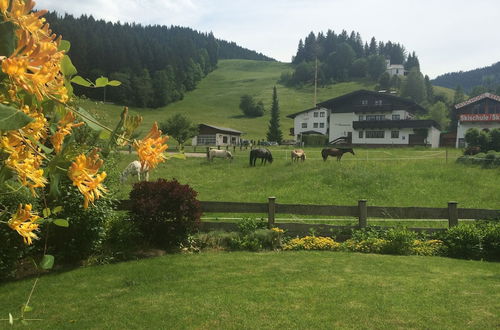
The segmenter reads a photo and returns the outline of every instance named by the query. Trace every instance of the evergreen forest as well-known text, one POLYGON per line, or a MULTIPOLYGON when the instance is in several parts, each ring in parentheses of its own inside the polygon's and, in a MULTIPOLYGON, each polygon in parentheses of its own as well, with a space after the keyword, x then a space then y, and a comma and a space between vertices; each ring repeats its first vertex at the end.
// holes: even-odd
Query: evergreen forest
POLYGON ((218 59, 274 60, 262 54, 243 48, 232 42, 217 39, 212 33, 202 33, 187 27, 173 26, 143 26, 139 24, 113 23, 95 19, 91 16, 84 15, 78 18, 67 14, 62 16, 52 11, 45 16, 54 32, 71 42, 70 56, 80 75, 91 80, 104 76, 122 82, 121 86, 107 89, 91 89, 75 86, 76 95, 84 95, 93 99, 108 101, 140 107, 160 107, 182 99, 185 92, 195 89, 198 82, 216 67, 218 59))

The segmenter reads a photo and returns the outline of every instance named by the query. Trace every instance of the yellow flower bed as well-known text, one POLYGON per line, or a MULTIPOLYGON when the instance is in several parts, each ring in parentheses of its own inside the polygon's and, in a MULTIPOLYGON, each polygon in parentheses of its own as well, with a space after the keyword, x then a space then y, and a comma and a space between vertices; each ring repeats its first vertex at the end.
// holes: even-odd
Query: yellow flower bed
POLYGON ((330 237, 325 237, 308 236, 301 238, 295 238, 291 240, 283 246, 283 250, 320 250, 339 251, 341 244, 336 242, 330 237))
POLYGON ((443 241, 439 240, 429 240, 425 241, 417 240, 413 240, 412 254, 426 256, 439 255, 443 247, 443 241))

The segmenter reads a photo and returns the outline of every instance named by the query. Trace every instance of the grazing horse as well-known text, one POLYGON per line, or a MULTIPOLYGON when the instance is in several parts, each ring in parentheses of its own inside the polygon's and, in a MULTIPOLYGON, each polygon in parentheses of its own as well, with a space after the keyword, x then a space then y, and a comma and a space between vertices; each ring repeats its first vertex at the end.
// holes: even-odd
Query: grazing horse
POLYGON ((232 153, 226 150, 210 149, 208 154, 210 162, 211 161, 215 158, 233 159, 232 153))
POLYGON ((261 158, 261 165, 263 162, 265 166, 267 160, 270 164, 271 163, 273 162, 273 158, 271 152, 267 149, 261 148, 257 148, 259 149, 254 149, 250 151, 250 166, 255 166, 256 160, 257 158, 261 158))
POLYGON ((138 181, 141 181, 141 175, 143 175, 143 177, 147 182, 149 179, 149 168, 147 167, 143 168, 140 162, 136 160, 127 165, 127 166, 121 174, 120 176, 120 180, 121 184, 124 184, 128 177, 131 176, 137 176, 138 181))
POLYGON ((340 149, 334 148, 324 148, 321 153, 323 160, 326 161, 329 155, 330 156, 335 156, 337 157, 337 161, 340 161, 344 153, 348 153, 349 152, 355 155, 355 154, 352 148, 344 148, 340 149))
POLYGON ((300 149, 295 149, 291 151, 291 156, 292 162, 297 161, 300 159, 303 161, 307 158, 306 157, 304 150, 300 149))

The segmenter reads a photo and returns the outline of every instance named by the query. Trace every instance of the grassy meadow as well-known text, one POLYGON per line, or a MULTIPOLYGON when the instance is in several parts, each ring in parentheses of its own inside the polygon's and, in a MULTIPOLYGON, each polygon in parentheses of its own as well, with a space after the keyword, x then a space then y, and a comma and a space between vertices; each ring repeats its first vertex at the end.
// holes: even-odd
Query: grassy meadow
MULTIPOLYGON (((116 329, 122 328, 181 329, 274 329, 280 328, 319 329, 345 328, 354 329, 422 328, 429 329, 493 329, 500 324, 499 263, 450 259, 438 257, 396 256, 333 252, 253 252, 207 253, 189 255, 177 254, 131 262, 85 268, 44 276, 40 280, 30 303, 34 309, 25 316, 41 321, 31 321, 30 328, 43 329, 116 329)), ((5 317, 10 311, 16 316, 34 280, 27 279, 0 286, 0 309, 5 317)), ((8 322, 4 319, 0 325, 7 329, 8 322)), ((18 323, 14 328, 27 328, 18 323)))
MULTIPOLYGON (((277 62, 273 62, 242 60, 221 60, 218 64, 218 68, 212 72, 199 83, 196 90, 186 93, 183 100, 177 102, 161 108, 153 109, 130 108, 131 113, 140 113, 144 118, 141 134, 146 133, 154 121, 162 122, 177 112, 185 114, 195 123, 205 123, 217 126, 233 128, 245 132, 245 139, 264 139, 269 120, 273 86, 277 85, 281 115, 280 120, 286 139, 292 137, 287 137, 289 128, 293 127, 293 120, 286 118, 287 115, 313 107, 313 86, 306 86, 302 88, 289 88, 282 86, 277 83, 282 72, 291 70, 290 64, 277 62), (240 97, 245 94, 250 94, 257 100, 262 100, 266 109, 265 116, 256 118, 245 118, 239 108, 240 97)), ((80 105, 108 125, 112 125, 118 121, 122 106, 82 100, 80 105)), ((341 83, 318 89, 318 101, 322 101, 360 89, 373 89, 373 83, 363 80, 353 82, 341 83)))
MULTIPOLYGON (((160 177, 170 179, 175 178, 182 183, 188 184, 198 191, 200 200, 214 201, 265 202, 269 196, 276 196, 278 203, 341 205, 357 205, 358 199, 368 199, 368 205, 379 206, 399 206, 446 207, 448 201, 457 201, 462 208, 481 208, 500 209, 500 171, 462 165, 454 163, 460 150, 448 150, 448 162, 446 162, 446 149, 407 149, 403 148, 385 149, 355 149, 356 155, 345 154, 340 163, 330 157, 325 163, 321 158, 320 148, 306 148, 307 160, 302 163, 292 163, 290 159, 290 149, 276 147, 272 149, 275 160, 271 165, 261 166, 258 161, 255 167, 249 167, 249 150, 237 150, 232 161, 219 159, 209 162, 204 158, 193 158, 189 157, 185 160, 172 159, 160 165, 150 176, 150 181, 160 177)), ((124 168, 128 162, 134 159, 135 155, 123 154, 118 168, 124 168)), ((131 183, 121 187, 118 198, 127 198, 131 183)))

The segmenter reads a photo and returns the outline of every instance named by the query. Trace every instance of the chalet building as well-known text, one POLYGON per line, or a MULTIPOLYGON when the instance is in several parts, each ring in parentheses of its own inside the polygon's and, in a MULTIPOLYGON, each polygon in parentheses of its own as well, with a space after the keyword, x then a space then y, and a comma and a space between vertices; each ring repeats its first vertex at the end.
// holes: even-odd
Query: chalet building
POLYGON ((408 72, 405 70, 404 65, 398 64, 392 64, 391 65, 390 60, 386 60, 386 71, 391 77, 395 75, 400 76, 406 76, 408 72))
POLYGON ((199 131, 198 135, 192 139, 192 146, 218 146, 239 145, 240 143, 242 132, 229 128, 219 127, 211 125, 205 124, 200 124, 198 127, 199 131))
POLYGON ((353 145, 364 146, 405 146, 422 145, 434 147, 438 147, 440 134, 439 126, 434 120, 414 120, 416 114, 425 112, 424 108, 409 100, 390 94, 364 90, 359 90, 354 92, 332 99, 317 104, 317 107, 306 110, 287 116, 294 119, 294 132, 296 140, 301 141, 301 134, 311 134, 311 131, 328 136, 328 140, 332 143, 341 140, 353 145))
POLYGON ((482 130, 490 130, 496 128, 500 128, 500 96, 489 93, 484 93, 454 106, 458 120, 457 126, 456 147, 465 147, 465 134, 468 129, 475 128, 482 130))

